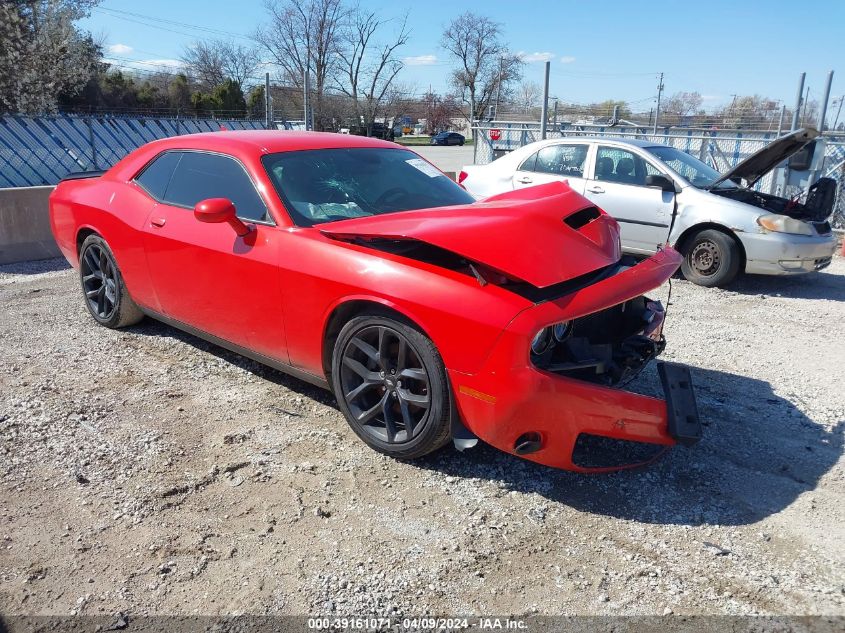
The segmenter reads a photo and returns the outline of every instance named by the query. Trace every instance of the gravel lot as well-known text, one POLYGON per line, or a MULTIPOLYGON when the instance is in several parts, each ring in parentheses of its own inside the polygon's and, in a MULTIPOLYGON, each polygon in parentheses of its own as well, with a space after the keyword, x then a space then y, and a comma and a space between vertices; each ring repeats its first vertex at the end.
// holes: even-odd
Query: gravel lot
MULTIPOLYGON (((2 477, 0 612, 33 614, 196 613, 559 614, 845 614, 845 478, 843 472, 845 329, 845 260, 838 258, 827 272, 799 279, 743 278, 729 291, 704 289, 675 280, 668 317, 666 358, 692 365, 706 438, 694 449, 677 448, 648 469, 605 476, 584 476, 542 468, 482 446, 462 455, 449 448, 417 464, 398 463, 368 450, 349 430, 330 395, 150 320, 120 333, 96 326, 83 307, 75 273, 59 260, 0 267, 0 470, 2 477)), ((654 371, 641 377, 639 388, 654 389, 654 371)))

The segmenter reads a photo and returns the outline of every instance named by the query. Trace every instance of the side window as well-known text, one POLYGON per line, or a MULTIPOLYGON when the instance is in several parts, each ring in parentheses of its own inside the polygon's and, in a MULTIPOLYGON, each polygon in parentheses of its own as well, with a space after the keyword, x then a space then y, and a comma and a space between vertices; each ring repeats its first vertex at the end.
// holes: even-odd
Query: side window
POLYGON ((583 171, 588 149, 588 145, 551 145, 538 151, 534 171, 538 172, 583 178, 583 171))
POLYGON ((599 146, 597 154, 595 172, 595 179, 610 182, 644 186, 647 173, 660 173, 656 170, 647 172, 646 163, 642 158, 626 150, 611 147, 599 146))
POLYGON ((181 155, 181 152, 165 152, 154 159, 134 180, 152 196, 157 199, 163 199, 166 190, 181 155))
POLYGON ((535 171, 535 165, 537 157, 537 153, 534 153, 521 164, 518 169, 520 171, 535 171))
POLYGON ((267 221, 269 217, 266 207, 257 192, 251 180, 241 165, 234 159, 220 155, 197 152, 184 152, 174 172, 164 196, 165 201, 173 204, 191 207, 201 200, 220 197, 230 199, 234 204, 239 218, 257 221, 267 221))

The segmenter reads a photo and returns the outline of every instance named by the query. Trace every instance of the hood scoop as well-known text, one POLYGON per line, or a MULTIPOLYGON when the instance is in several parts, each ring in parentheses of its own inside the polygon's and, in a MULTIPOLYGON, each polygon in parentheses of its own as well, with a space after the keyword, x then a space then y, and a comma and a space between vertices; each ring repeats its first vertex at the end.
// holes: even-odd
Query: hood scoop
POLYGON ((619 228, 615 220, 597 209, 586 199, 573 191, 564 183, 556 182, 534 187, 505 193, 474 204, 400 212, 345 220, 324 224, 320 229, 323 234, 334 239, 359 242, 378 239, 419 241, 459 256, 540 288, 544 288, 614 264, 620 259, 619 228))

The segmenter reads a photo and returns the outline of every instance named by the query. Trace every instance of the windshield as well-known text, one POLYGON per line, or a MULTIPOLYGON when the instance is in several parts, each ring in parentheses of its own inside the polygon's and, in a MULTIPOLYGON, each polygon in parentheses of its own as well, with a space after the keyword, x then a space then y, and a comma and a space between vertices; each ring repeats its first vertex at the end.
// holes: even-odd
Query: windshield
POLYGON ((347 148, 293 151, 266 155, 262 161, 278 193, 298 226, 306 226, 339 220, 418 209, 470 204, 476 201, 466 191, 430 164, 409 150, 385 148, 347 148))
MULTIPOLYGON (((705 163, 687 153, 672 147, 659 146, 645 148, 674 171, 686 179, 694 186, 698 188, 705 188, 721 177, 720 173, 705 163)), ((728 181, 718 184, 717 188, 731 189, 736 187, 735 183, 728 181)))

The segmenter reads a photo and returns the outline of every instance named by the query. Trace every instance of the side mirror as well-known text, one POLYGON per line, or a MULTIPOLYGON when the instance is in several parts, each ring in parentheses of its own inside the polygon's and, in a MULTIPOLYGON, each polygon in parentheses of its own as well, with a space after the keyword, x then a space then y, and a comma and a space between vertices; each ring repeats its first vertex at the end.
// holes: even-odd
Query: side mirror
POLYGON ((657 187, 664 191, 676 193, 675 183, 665 175, 659 174, 657 175, 648 175, 645 181, 645 185, 649 187, 657 187))
POLYGON ((197 203, 194 208, 194 216, 198 221, 208 223, 228 223, 239 236, 245 236, 250 232, 250 228, 237 217, 235 205, 229 200, 225 198, 210 198, 197 203))

